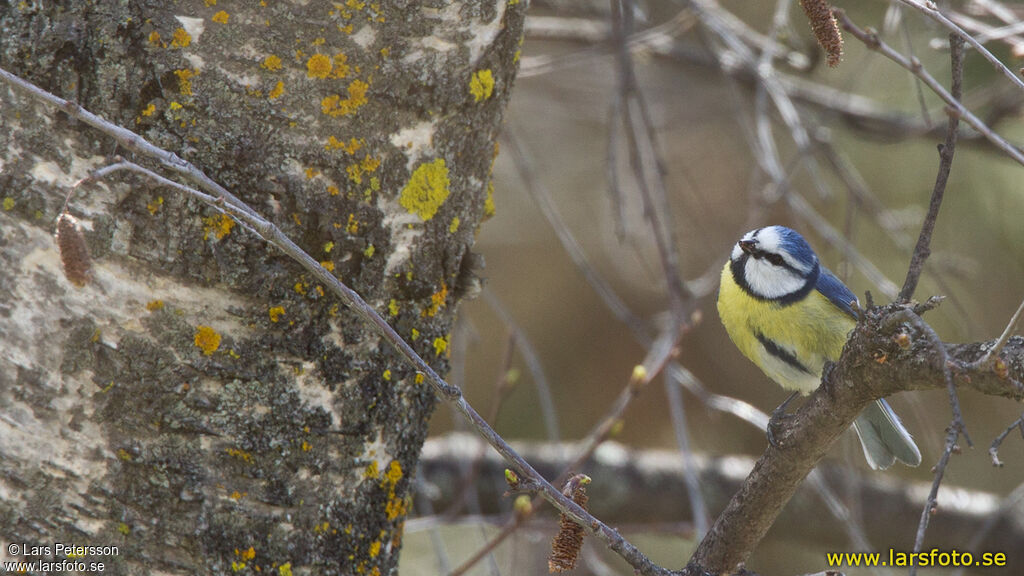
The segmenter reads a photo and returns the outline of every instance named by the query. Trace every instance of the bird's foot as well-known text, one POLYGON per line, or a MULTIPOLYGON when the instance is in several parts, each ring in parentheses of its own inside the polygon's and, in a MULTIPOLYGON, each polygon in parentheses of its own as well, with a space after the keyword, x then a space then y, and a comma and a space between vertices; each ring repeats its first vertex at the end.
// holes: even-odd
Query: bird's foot
POLYGON ((799 392, 794 392, 782 403, 772 411, 767 428, 767 438, 771 446, 777 449, 781 449, 780 437, 783 432, 787 420, 793 419, 793 415, 788 414, 786 410, 790 402, 798 396, 799 392))

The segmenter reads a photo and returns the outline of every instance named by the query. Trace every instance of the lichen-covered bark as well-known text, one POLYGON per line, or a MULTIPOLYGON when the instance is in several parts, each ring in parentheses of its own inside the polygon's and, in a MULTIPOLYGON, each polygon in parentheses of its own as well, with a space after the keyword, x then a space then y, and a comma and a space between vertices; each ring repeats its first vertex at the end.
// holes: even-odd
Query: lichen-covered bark
MULTIPOLYGON (((64 278, 51 233, 70 185, 120 152, 110 139, 0 85, 0 397, 0 541, 52 547, 55 542, 118 547, 118 554, 97 558, 111 574, 175 573, 386 574, 395 572, 412 472, 436 399, 392 350, 282 255, 218 212, 136 177, 119 176, 78 189, 68 208, 81 221, 93 261, 93 282, 78 290, 64 278)), ((525 6, 513 0, 474 2, 167 2, 97 0, 65 3, 9 2, 0 5, 0 66, 176 152, 262 212, 378 309, 438 370, 445 370, 447 338, 476 227, 492 208, 489 182, 501 117, 514 78, 525 6)))

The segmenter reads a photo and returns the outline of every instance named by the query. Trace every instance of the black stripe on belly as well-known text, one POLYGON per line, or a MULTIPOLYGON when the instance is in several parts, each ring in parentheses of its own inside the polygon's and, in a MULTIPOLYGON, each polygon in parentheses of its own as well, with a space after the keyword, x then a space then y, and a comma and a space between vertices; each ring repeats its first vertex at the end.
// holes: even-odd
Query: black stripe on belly
POLYGON ((768 338, 759 332, 755 331, 754 334, 756 338, 770 355, 780 360, 786 364, 792 367, 809 374, 814 374, 799 361, 797 357, 768 338))

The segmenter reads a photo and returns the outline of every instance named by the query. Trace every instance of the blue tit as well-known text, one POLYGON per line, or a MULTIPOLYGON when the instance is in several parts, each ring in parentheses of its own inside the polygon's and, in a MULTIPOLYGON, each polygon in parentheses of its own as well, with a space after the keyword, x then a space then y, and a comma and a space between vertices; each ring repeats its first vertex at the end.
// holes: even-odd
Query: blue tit
MULTIPOLYGON (((721 320, 731 339, 743 354, 785 389, 808 394, 818 387, 825 362, 838 360, 849 333, 855 326, 855 316, 851 304, 858 299, 841 281, 822 265, 811 247, 798 232, 782 226, 770 226, 748 232, 733 248, 730 259, 722 271, 717 307, 721 320)), ((872 469, 886 469, 897 460, 911 466, 920 465, 921 455, 911 436, 887 402, 881 398, 864 409, 853 424, 868 462, 872 469)))

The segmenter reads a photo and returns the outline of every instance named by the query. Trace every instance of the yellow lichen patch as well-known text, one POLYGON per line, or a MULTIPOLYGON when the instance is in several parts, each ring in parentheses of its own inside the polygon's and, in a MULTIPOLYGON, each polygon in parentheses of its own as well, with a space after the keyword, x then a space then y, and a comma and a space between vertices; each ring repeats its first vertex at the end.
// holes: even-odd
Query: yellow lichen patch
POLYGON ((435 355, 439 356, 447 351, 448 345, 448 337, 436 337, 433 342, 433 347, 435 351, 435 355))
POLYGON ((307 291, 308 284, 300 281, 295 283, 294 288, 295 292, 301 295, 306 295, 307 291))
POLYGON ((118 449, 117 454, 118 458, 124 461, 129 462, 133 461, 133 457, 129 452, 122 448, 123 449, 118 449))
POLYGON ((448 170, 444 158, 438 158, 431 162, 422 164, 415 169, 409 181, 400 193, 400 203, 408 212, 419 215, 422 220, 427 221, 431 219, 449 195, 449 184, 448 170))
POLYGON ((410 334, 410 339, 414 341, 418 340, 420 333, 416 328, 412 328, 410 334))
POLYGON ((206 7, 214 6, 217 4, 217 0, 204 0, 204 3, 206 7))
POLYGON ((361 169, 366 173, 371 173, 375 171, 380 165, 380 159, 369 155, 365 156, 360 164, 361 169))
POLYGON ((291 562, 282 564, 278 568, 279 576, 293 576, 293 573, 291 569, 291 562))
POLYGON ((282 69, 282 60, 277 56, 272 54, 265 57, 260 65, 265 69, 271 71, 276 71, 282 69))
POLYGON ((347 63, 348 56, 343 53, 338 53, 333 56, 333 62, 332 77, 339 79, 346 78, 350 72, 350 67, 347 63))
POLYGON ((268 94, 268 98, 272 100, 276 99, 282 96, 285 90, 283 81, 278 81, 275 86, 268 94))
POLYGON ((390 370, 388 369, 383 372, 382 376, 383 380, 388 381, 390 381, 392 375, 390 370))
POLYGON ((15 205, 15 200, 11 197, 5 197, 2 204, 4 210, 9 211, 13 209, 15 205))
POLYGON ((199 325, 196 329, 194 340, 195 346, 201 349, 204 355, 209 356, 213 354, 220 346, 221 338, 220 334, 215 331, 211 326, 199 325))
POLYGON ((151 45, 159 47, 163 47, 163 44, 161 42, 161 36, 159 32, 154 29, 148 36, 148 41, 151 45))
POLYGON ((307 452, 311 450, 312 449, 312 445, 306 441, 304 439, 301 444, 301 449, 303 452, 307 452))
POLYGON ((388 309, 391 316, 397 316, 400 310, 398 302, 394 299, 391 299, 389 303, 388 309))
POLYGON ((311 78, 318 78, 322 79, 327 77, 331 72, 332 66, 330 57, 322 54, 314 54, 306 61, 307 71, 307 76, 311 78))
POLYGON ((357 79, 348 85, 348 98, 343 99, 338 95, 334 95, 326 97, 321 101, 321 107, 322 113, 334 117, 346 116, 352 114, 361 106, 367 103, 366 93, 369 87, 368 83, 357 79))
POLYGON ((323 250, 325 253, 329 253, 333 250, 334 244, 332 241, 327 241, 323 246, 323 250))
POLYGON ((333 261, 327 260, 319 262, 324 269, 333 272, 335 268, 333 261))
POLYGON ((494 85, 494 79, 491 69, 485 69, 475 72, 471 78, 469 88, 476 102, 480 102, 484 100, 488 99, 492 96, 494 85))
POLYGON ((380 475, 378 467, 376 461, 372 461, 365 469, 363 474, 364 478, 371 479, 371 478, 375 479, 380 475))
POLYGON ((363 147, 363 143, 362 140, 352 137, 347 143, 343 140, 340 140, 332 136, 328 140, 327 149, 333 150, 335 149, 339 149, 352 156, 357 151, 363 147))
POLYGON ((385 481, 393 487, 404 475, 400 463, 396 460, 392 460, 385 475, 385 481))
POLYGON ((345 152, 351 155, 355 154, 363 145, 363 140, 352 137, 348 143, 344 148, 345 152))
POLYGON ((392 498, 387 501, 385 510, 388 520, 393 521, 397 518, 406 514, 407 510, 407 502, 403 499, 392 498))
POLYGON ((456 216, 452 220, 449 226, 449 232, 453 234, 456 233, 459 228, 460 224, 460 218, 456 216))
POLYGON ((485 198, 483 219, 485 220, 494 216, 496 209, 493 196, 494 190, 494 186, 493 181, 489 181, 487 187, 486 198, 485 198))
POLYGON ((147 209, 151 215, 155 215, 162 205, 164 201, 163 196, 159 196, 155 199, 147 203, 147 209))
POLYGON ((252 463, 252 457, 250 453, 243 450, 238 449, 229 447, 225 449, 226 453, 235 458, 243 461, 247 463, 252 463))
POLYGON ((225 11, 221 10, 214 14, 212 18, 211 18, 213 22, 221 24, 227 24, 229 19, 229 14, 225 11))
POLYGON ((340 191, 337 186, 332 185, 328 185, 327 189, 328 193, 332 196, 337 196, 340 192, 340 191))
POLYGON ((161 300, 152 300, 146 304, 147 311, 154 312, 160 310, 164 307, 164 302, 161 300))
POLYGON ((381 549, 382 543, 380 540, 376 540, 371 543, 368 552, 370 558, 374 558, 379 555, 381 549))
POLYGON ((306 179, 311 179, 315 177, 319 174, 319 171, 312 167, 307 167, 304 172, 306 179))
POLYGON ((417 384, 422 384, 424 381, 424 375, 421 373, 417 373, 413 381, 417 384))
POLYGON ((147 117, 151 116, 157 110, 154 104, 150 103, 146 108, 141 111, 141 115, 147 117))
POLYGON ((218 215, 209 217, 203 219, 204 225, 204 240, 209 240, 211 232, 219 241, 229 234, 235 225, 235 221, 231 217, 222 213, 218 215))
POLYGON ((183 48, 189 46, 192 40, 191 36, 184 29, 179 27, 173 32, 171 46, 173 48, 183 48))
POLYGON ((255 552, 254 547, 250 546, 248 549, 244 550, 235 549, 235 555, 240 557, 244 561, 252 560, 255 556, 255 552))
POLYGON ((369 244, 365 250, 364 248, 363 255, 367 258, 372 258, 375 252, 375 247, 373 244, 369 244))
POLYGON ((346 226, 346 231, 351 235, 357 235, 359 228, 359 223, 356 219, 354 214, 350 213, 348 219, 346 226))
POLYGON ((179 93, 183 95, 193 95, 192 79, 199 73, 197 71, 189 69, 179 69, 174 71, 174 73, 177 77, 179 81, 179 93))
POLYGON ((276 323, 279 321, 281 316, 285 314, 285 308, 282 306, 277 306, 269 308, 268 312, 269 318, 271 322, 276 323))
POLYGON ((442 283, 442 286, 440 290, 431 295, 431 305, 422 311, 422 317, 431 317, 435 316, 438 310, 445 305, 448 293, 448 288, 446 283, 442 283))

